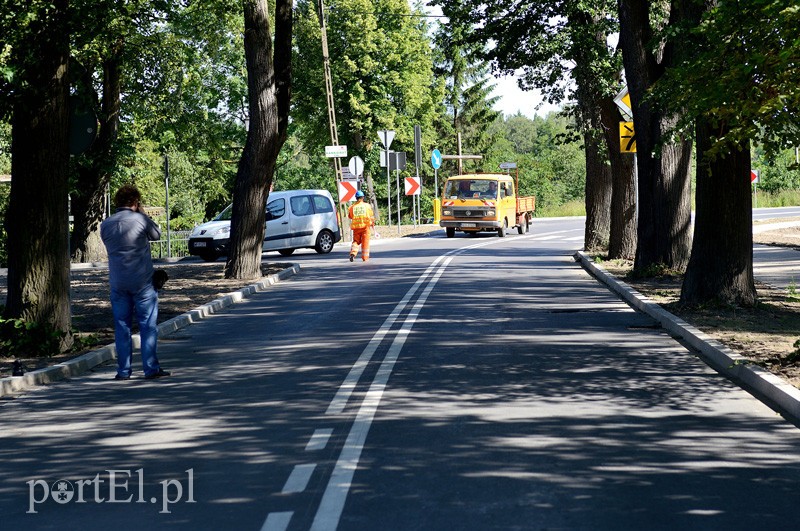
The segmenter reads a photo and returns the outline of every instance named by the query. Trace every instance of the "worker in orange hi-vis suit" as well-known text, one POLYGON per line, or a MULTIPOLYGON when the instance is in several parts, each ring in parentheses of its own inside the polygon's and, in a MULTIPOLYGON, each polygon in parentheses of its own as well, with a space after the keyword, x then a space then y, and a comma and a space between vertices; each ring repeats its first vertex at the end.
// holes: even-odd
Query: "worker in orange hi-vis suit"
POLYGON ((359 246, 361 246, 362 254, 362 260, 365 262, 369 260, 369 232, 370 228, 374 227, 375 222, 373 210, 369 204, 364 202, 364 192, 360 190, 355 193, 356 203, 350 206, 348 216, 351 220, 351 226, 353 233, 353 240, 349 256, 351 263, 357 255, 359 246))

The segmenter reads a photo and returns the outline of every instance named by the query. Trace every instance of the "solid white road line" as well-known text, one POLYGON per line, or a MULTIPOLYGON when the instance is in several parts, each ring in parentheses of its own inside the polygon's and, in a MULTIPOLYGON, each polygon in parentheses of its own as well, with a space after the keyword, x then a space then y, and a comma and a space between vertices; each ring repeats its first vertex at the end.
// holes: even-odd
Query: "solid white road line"
POLYGON ((270 513, 262 526, 261 531, 284 531, 287 529, 294 512, 289 512, 280 512, 270 513))
POLYGON ((453 258, 451 255, 439 268, 434 276, 430 281, 405 320, 403 325, 396 335, 362 403, 325 491, 311 527, 311 531, 335 530, 338 525, 341 515, 367 436, 387 383, 404 344, 420 312, 433 288, 453 258))
POLYGON ((443 256, 436 259, 417 280, 396 306, 372 338, 344 380, 326 411, 327 415, 340 414, 344 409, 353 391, 363 372, 380 344, 408 303, 419 288, 443 258, 443 256))

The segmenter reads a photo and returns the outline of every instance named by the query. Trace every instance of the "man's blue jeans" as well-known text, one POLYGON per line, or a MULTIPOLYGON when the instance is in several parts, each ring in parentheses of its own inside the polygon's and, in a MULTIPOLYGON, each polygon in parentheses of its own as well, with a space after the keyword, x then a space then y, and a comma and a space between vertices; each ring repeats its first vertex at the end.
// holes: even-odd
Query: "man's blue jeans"
POLYGON ((132 342, 131 337, 131 327, 134 314, 137 320, 141 341, 141 352, 143 369, 145 376, 157 373, 160 367, 156 352, 157 344, 157 335, 158 295, 153 286, 149 284, 138 292, 133 292, 125 290, 111 289, 111 303, 115 327, 115 343, 118 367, 117 372, 119 376, 127 377, 131 375, 132 342))

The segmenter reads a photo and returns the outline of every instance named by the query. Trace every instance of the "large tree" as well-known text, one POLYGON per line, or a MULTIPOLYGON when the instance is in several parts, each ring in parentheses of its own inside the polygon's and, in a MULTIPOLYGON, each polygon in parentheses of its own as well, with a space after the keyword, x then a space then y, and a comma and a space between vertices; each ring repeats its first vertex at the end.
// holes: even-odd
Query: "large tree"
POLYGON ((249 126, 246 143, 240 160, 235 184, 229 256, 225 268, 225 278, 249 279, 261 277, 261 257, 265 216, 265 205, 273 178, 279 153, 287 137, 291 91, 293 4, 291 0, 276 0, 274 46, 267 0, 244 0, 244 44, 248 78, 248 96, 249 126))
POLYGON ((9 208, 6 218, 9 257, 8 268, 8 294, 3 317, 50 325, 54 329, 65 333, 62 348, 71 343, 70 328, 68 232, 67 202, 69 151, 68 141, 69 45, 68 0, 37 1, 25 2, 7 1, 3 3, 2 20, 5 35, 0 43, 1 54, 10 50, 8 61, 3 67, 0 88, 3 104, 11 103, 12 145, 12 182, 9 208))
POLYGON ((648 0, 619 0, 620 37, 627 81, 631 98, 637 147, 639 212, 637 247, 634 269, 645 272, 654 266, 665 266, 671 269, 683 270, 688 262, 691 239, 691 181, 690 177, 691 141, 689 134, 678 135, 674 139, 670 137, 682 115, 682 109, 674 107, 661 109, 655 107, 647 98, 648 93, 665 72, 679 60, 682 50, 673 32, 667 31, 684 22, 686 17, 684 0, 673 1, 665 14, 661 9, 667 2, 648 0))
POLYGON ((696 5, 693 24, 680 36, 692 43, 693 53, 674 69, 657 88, 657 96, 662 103, 676 102, 688 109, 684 127, 696 123, 698 156, 695 237, 690 260, 684 279, 681 297, 683 302, 698 303, 717 301, 732 304, 751 305, 756 302, 752 265, 752 220, 750 180, 750 141, 758 141, 769 154, 800 143, 800 128, 797 121, 797 110, 800 106, 800 91, 797 74, 800 63, 800 42, 797 38, 797 29, 800 25, 800 9, 791 0, 757 0, 747 3, 713 2, 696 5))

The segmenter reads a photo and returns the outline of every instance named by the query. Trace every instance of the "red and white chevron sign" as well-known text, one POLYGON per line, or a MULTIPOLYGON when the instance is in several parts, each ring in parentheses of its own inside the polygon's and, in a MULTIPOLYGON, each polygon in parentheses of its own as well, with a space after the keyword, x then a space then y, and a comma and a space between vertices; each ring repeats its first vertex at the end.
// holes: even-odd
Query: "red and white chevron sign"
POLYGON ((405 180, 405 195, 420 195, 421 190, 420 188, 419 179, 416 177, 406 177, 405 180))
POLYGON ((349 202, 355 200, 355 194, 357 190, 357 182, 342 181, 338 181, 338 191, 339 199, 340 203, 349 202))

